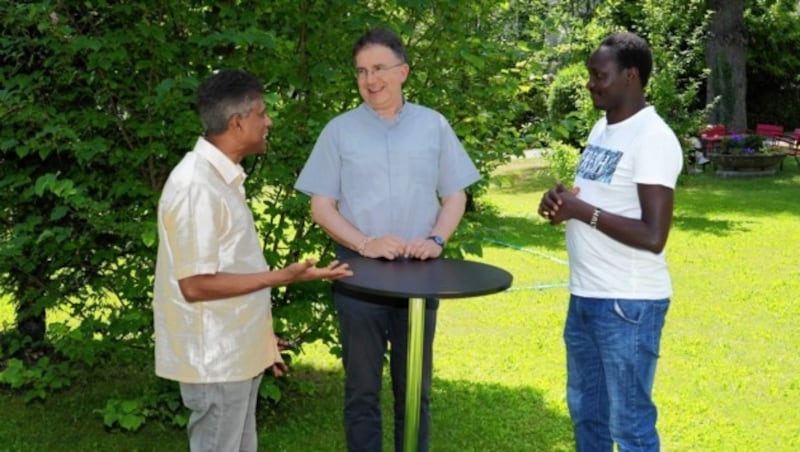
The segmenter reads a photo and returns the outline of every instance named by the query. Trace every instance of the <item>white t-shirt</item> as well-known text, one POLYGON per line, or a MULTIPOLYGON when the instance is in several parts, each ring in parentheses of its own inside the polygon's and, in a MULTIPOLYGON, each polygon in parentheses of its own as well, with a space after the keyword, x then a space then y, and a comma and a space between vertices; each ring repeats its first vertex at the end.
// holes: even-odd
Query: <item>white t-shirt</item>
MULTIPOLYGON (((630 218, 641 219, 641 211, 636 184, 659 185, 674 189, 683 161, 681 147, 675 134, 650 105, 623 121, 608 126, 605 116, 597 122, 590 133, 587 146, 581 157, 574 186, 580 188, 579 198, 607 212, 630 218)), ((663 251, 657 254, 647 250, 634 248, 619 242, 581 221, 575 219, 566 221, 566 237, 570 263, 570 291, 575 295, 594 298, 649 299, 663 299, 672 295, 672 286, 663 251)))

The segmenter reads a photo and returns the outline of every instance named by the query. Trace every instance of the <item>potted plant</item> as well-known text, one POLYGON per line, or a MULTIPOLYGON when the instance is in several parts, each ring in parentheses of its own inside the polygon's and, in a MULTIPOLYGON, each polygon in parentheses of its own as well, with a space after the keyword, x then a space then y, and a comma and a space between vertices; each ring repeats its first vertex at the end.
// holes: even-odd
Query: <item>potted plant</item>
POLYGON ((782 161, 786 154, 763 136, 755 134, 733 134, 723 138, 709 155, 709 159, 717 169, 718 174, 730 172, 758 174, 774 174, 777 167, 782 161))

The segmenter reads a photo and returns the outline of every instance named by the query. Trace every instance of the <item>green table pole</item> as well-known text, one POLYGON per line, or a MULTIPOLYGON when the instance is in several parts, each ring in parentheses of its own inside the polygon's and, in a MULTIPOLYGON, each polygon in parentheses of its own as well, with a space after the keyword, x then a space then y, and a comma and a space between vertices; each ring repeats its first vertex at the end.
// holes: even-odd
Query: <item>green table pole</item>
POLYGON ((420 413, 421 389, 425 315, 425 298, 410 298, 409 303, 409 311, 408 315, 409 323, 406 378, 405 422, 404 427, 404 452, 417 452, 418 448, 420 413))

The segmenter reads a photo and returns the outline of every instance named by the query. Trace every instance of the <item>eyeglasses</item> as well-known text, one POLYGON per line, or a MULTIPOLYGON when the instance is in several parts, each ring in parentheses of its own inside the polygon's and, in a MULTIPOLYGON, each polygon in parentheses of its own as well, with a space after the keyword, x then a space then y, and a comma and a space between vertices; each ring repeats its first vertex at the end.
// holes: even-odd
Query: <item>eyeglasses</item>
POLYGON ((380 64, 375 66, 371 69, 363 68, 356 68, 355 72, 356 78, 361 79, 366 78, 368 74, 377 77, 382 77, 387 71, 406 64, 407 63, 401 62, 390 66, 385 66, 380 64))

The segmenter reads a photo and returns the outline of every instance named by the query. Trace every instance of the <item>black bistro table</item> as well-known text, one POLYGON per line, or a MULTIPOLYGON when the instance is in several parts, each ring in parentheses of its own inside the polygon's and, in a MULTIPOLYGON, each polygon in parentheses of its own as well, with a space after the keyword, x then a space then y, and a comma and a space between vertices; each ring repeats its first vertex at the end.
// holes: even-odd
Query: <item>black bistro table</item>
POLYGON ((349 264, 354 276, 334 281, 335 285, 352 292, 409 299, 409 313, 407 363, 407 382, 405 406, 404 451, 417 452, 420 415, 420 408, 425 309, 425 298, 463 298, 485 295, 502 291, 510 288, 513 278, 509 272, 491 265, 472 261, 453 259, 436 259, 424 261, 412 259, 401 259, 392 261, 359 257, 341 259, 349 264))

